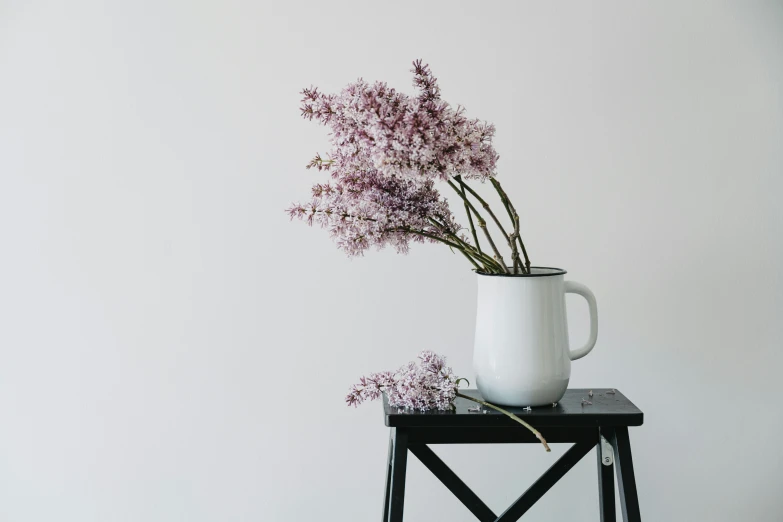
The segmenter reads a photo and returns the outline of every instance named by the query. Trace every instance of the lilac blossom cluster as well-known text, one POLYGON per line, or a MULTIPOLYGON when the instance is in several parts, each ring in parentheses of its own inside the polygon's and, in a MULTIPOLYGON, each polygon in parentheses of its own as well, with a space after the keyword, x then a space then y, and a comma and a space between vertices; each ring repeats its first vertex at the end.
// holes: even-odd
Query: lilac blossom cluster
POLYGON ((332 150, 327 160, 317 154, 307 167, 330 172, 333 181, 313 186, 312 201, 305 204, 295 204, 288 211, 291 216, 328 229, 339 247, 350 255, 361 255, 369 248, 391 246, 401 253, 407 252, 410 241, 467 243, 465 236, 456 237, 460 229, 446 201, 434 186, 434 180, 450 180, 455 176, 484 180, 494 176, 498 156, 492 145, 494 126, 474 119, 467 119, 461 107, 453 108, 440 98, 440 89, 428 66, 416 61, 412 71, 419 96, 408 96, 379 81, 371 85, 361 79, 349 85, 338 94, 324 94, 313 88, 304 90, 301 110, 304 117, 318 122, 330 128, 332 150))
POLYGON ((453 108, 440 97, 440 89, 428 66, 417 60, 412 70, 419 95, 412 97, 388 87, 386 83, 378 82, 371 85, 361 79, 349 85, 338 95, 320 93, 316 88, 304 89, 301 111, 304 117, 330 127, 331 133, 333 166, 339 171, 354 171, 356 165, 363 169, 367 163, 387 175, 396 175, 414 178, 438 178, 445 180, 455 175, 482 180, 494 175, 498 156, 491 143, 496 129, 493 125, 479 120, 466 118, 462 107, 453 108))
POLYGON ((433 242, 457 235, 459 228, 447 203, 434 187, 432 180, 417 181, 396 176, 385 176, 375 169, 369 168, 363 171, 342 176, 331 183, 316 184, 312 189, 313 198, 309 203, 294 205, 288 211, 291 218, 303 219, 310 225, 317 224, 328 230, 340 249, 352 256, 360 255, 373 245, 380 249, 391 245, 398 253, 407 253, 410 242, 433 242))
MULTIPOLYGON (((365 401, 380 399, 385 394, 390 406, 426 411, 431 409, 444 410, 452 409, 455 399, 459 397, 475 402, 486 408, 493 409, 507 416, 531 431, 543 444, 546 451, 551 451, 544 437, 532 426, 516 415, 502 408, 477 398, 459 392, 459 383, 467 379, 455 377, 451 367, 446 366, 446 358, 431 351, 423 351, 418 355, 419 363, 411 362, 394 371, 373 373, 360 379, 359 383, 352 386, 345 400, 349 406, 357 406, 365 401)), ((476 411, 488 412, 480 408, 476 411)))
POLYGON ((460 379, 455 376, 451 368, 447 366, 445 358, 430 351, 423 351, 418 355, 419 363, 411 362, 394 371, 374 373, 360 379, 359 383, 352 386, 346 398, 348 405, 357 406, 365 401, 378 399, 385 393, 391 406, 428 410, 433 409, 443 410, 450 409, 457 394, 460 379))

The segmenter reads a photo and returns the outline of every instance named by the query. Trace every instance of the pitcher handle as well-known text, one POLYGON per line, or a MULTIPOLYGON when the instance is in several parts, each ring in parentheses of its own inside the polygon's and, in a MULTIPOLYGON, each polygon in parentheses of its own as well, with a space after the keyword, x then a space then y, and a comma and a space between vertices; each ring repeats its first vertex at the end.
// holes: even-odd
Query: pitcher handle
POLYGON ((588 304, 590 317, 590 335, 586 344, 582 347, 576 350, 571 350, 569 354, 571 361, 576 360, 585 356, 593 349, 596 343, 598 333, 597 310, 597 304, 596 299, 593 293, 589 288, 582 284, 574 281, 565 281, 564 284, 565 293, 571 293, 580 295, 585 298, 588 304))

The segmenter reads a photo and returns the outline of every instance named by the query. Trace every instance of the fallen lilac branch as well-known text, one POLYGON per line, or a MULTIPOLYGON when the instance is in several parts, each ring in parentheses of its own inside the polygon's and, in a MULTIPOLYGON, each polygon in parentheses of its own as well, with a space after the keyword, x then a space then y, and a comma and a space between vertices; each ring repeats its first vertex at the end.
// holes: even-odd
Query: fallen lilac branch
POLYGON ((500 412, 504 414, 525 427, 535 435, 543 445, 547 452, 550 452, 551 450, 543 436, 531 425, 512 413, 504 409, 482 400, 457 392, 456 396, 475 402, 500 412))
POLYGON ((411 362, 394 371, 374 373, 360 379, 359 383, 352 386, 346 398, 347 405, 357 406, 367 400, 375 400, 385 395, 390 406, 423 410, 437 409, 442 410, 453 409, 455 397, 466 399, 503 413, 529 430, 541 441, 547 451, 551 451, 544 437, 531 425, 509 411, 485 401, 460 393, 459 388, 460 382, 467 379, 456 377, 450 367, 446 366, 446 358, 431 351, 422 351, 418 357, 421 363, 411 362))

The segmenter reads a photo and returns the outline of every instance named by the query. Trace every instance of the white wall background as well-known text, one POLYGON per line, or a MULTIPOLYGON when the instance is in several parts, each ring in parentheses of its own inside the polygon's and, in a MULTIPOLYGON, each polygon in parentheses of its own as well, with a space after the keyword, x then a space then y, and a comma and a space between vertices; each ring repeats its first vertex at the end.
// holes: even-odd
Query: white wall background
MULTIPOLYGON (((380 518, 387 439, 378 404, 351 410, 342 405, 347 387, 364 372, 397 367, 425 347, 446 354, 458 372, 470 375, 476 281, 463 260, 436 246, 420 246, 405 258, 383 251, 349 262, 321 231, 288 221, 283 209, 306 194, 319 175, 303 168, 314 152, 328 150, 324 129, 299 118, 299 90, 313 83, 332 92, 360 76, 411 91, 410 62, 419 57, 430 63, 448 100, 497 125, 501 178, 521 210, 527 243, 537 264, 563 266, 597 293, 600 310, 600 337, 596 351, 573 366, 572 386, 617 386, 645 411, 646 426, 631 431, 643 517, 649 521, 783 521, 783 400, 778 383, 783 361, 783 233, 783 4, 779 2, 441 2, 89 1, 52 2, 0 0, 0 520, 4 522, 366 521, 380 518)), ((537 447, 437 447, 438 453, 500 512, 564 450, 546 454, 537 447)), ((530 512, 531 521, 596 521, 595 460, 588 457, 530 512)), ((416 460, 411 458, 406 521, 468 521, 471 516, 416 460)), ((586 306, 569 298, 573 341, 586 335, 586 306)))

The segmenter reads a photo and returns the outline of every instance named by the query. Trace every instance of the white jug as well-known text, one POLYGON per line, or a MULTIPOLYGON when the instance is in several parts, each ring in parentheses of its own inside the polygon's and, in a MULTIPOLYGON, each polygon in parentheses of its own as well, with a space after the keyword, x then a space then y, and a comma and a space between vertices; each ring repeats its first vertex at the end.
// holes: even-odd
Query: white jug
POLYGON ((597 339, 597 306, 594 294, 583 284, 564 280, 565 270, 542 267, 531 267, 530 274, 494 275, 478 273, 478 299, 474 354, 474 367, 477 387, 485 400, 499 405, 516 406, 550 406, 561 399, 567 388, 570 377, 571 362, 588 354, 593 348, 597 339), (586 345, 576 350, 570 350, 566 314, 565 293, 579 294, 588 301, 590 316, 590 335, 586 345))

